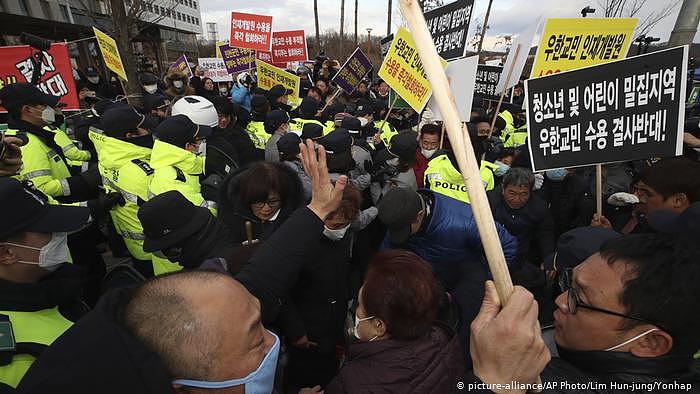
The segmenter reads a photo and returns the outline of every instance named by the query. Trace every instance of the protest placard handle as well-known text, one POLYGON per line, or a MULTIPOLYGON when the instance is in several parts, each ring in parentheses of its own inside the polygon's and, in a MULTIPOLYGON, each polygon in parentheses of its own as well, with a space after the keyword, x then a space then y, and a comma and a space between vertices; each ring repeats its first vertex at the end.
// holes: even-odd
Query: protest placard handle
POLYGON ((396 103, 399 96, 397 93, 389 106, 387 113, 384 118, 381 124, 380 123, 379 133, 381 134, 383 130, 383 128, 388 119, 395 104, 396 103))
POLYGON ((597 163, 596 168, 596 211, 599 216, 603 216, 602 207, 602 165, 597 163))
MULTIPOLYGON (((502 102, 503 102, 505 93, 508 89, 508 87, 511 78, 512 72, 515 66, 515 61, 513 61, 509 67, 503 87, 500 96, 493 118, 491 124, 488 137, 490 138, 492 135, 496 120, 498 116, 502 102)), ((519 54, 520 48, 520 44, 518 44, 515 49, 514 59, 517 59, 519 54)))
POLYGON ((444 143, 445 125, 444 120, 442 123, 441 129, 440 146, 441 151, 443 148, 444 143))
POLYGON ((338 88, 337 89, 328 101, 327 99, 326 102, 324 106, 319 112, 320 113, 324 111, 329 105, 329 104, 333 102, 333 101, 338 95, 341 91, 343 89, 338 88))

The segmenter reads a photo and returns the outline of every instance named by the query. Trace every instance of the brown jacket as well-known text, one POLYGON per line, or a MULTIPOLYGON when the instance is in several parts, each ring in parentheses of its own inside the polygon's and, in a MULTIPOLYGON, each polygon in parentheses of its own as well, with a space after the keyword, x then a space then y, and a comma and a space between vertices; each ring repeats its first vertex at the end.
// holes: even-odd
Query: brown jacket
POLYGON ((457 336, 446 326, 436 325, 426 337, 411 341, 385 340, 373 342, 358 342, 349 347, 346 361, 339 373, 324 390, 326 394, 348 393, 447 393, 459 391, 457 387, 458 382, 463 382, 465 371, 465 364, 457 336))

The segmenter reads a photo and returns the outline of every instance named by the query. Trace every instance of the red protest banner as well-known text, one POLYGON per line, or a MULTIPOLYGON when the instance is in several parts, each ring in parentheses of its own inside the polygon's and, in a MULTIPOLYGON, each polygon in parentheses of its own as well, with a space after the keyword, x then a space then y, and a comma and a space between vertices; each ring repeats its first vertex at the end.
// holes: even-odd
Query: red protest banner
POLYGON ((252 14, 237 12, 232 12, 231 23, 230 46, 270 52, 271 51, 272 41, 272 17, 263 15, 252 14))
MULTIPOLYGON (((61 97, 60 102, 66 105, 64 109, 73 110, 79 109, 78 97, 66 44, 60 43, 51 45, 49 52, 43 52, 43 58, 41 66, 41 72, 37 86, 42 91, 48 94, 61 97)), ((31 59, 35 50, 29 46, 9 46, 0 48, 0 56, 3 60, 0 64, 0 89, 12 83, 31 82, 34 67, 31 59)), ((4 108, 0 106, 0 112, 7 112, 4 108)))
POLYGON ((273 59, 272 52, 262 51, 256 51, 255 55, 257 59, 261 60, 278 68, 284 69, 288 66, 286 62, 279 63, 273 62, 273 59))
POLYGON ((307 52, 307 48, 304 30, 295 30, 291 31, 272 32, 272 57, 275 63, 284 63, 296 61, 304 61, 308 59, 307 52))

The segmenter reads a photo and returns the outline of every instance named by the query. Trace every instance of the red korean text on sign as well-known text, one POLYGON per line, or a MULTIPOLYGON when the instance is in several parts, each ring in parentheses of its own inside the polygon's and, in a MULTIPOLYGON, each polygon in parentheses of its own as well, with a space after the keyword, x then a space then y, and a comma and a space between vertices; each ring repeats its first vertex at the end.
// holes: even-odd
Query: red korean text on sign
POLYGON ((276 63, 284 63, 298 61, 304 61, 308 59, 306 43, 304 30, 295 30, 289 31, 274 32, 272 35, 272 60, 276 63))

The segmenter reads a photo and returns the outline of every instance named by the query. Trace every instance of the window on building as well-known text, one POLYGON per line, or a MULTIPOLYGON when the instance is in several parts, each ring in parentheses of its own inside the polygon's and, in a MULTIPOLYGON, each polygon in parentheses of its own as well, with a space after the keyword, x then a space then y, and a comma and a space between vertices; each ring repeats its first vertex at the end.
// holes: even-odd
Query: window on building
POLYGON ((63 4, 59 4, 59 6, 63 20, 66 22, 70 23, 70 16, 69 11, 67 6, 63 4))
POLYGON ((20 0, 18 1, 21 12, 23 15, 30 16, 29 7, 27 1, 28 0, 20 0))
POLYGON ((200 22, 198 18, 195 18, 196 22, 196 25, 200 25, 200 22))
POLYGON ((53 19, 53 15, 50 4, 49 4, 47 0, 41 0, 40 4, 45 18, 48 19, 52 20, 53 19))
POLYGON ((197 9, 197 1, 195 0, 193 0, 193 8, 197 9))
POLYGON ((146 6, 147 11, 149 12, 153 12, 153 5, 151 3, 147 3, 146 6))
POLYGON ((181 21, 182 21, 182 14, 179 12, 177 12, 177 19, 181 21))

